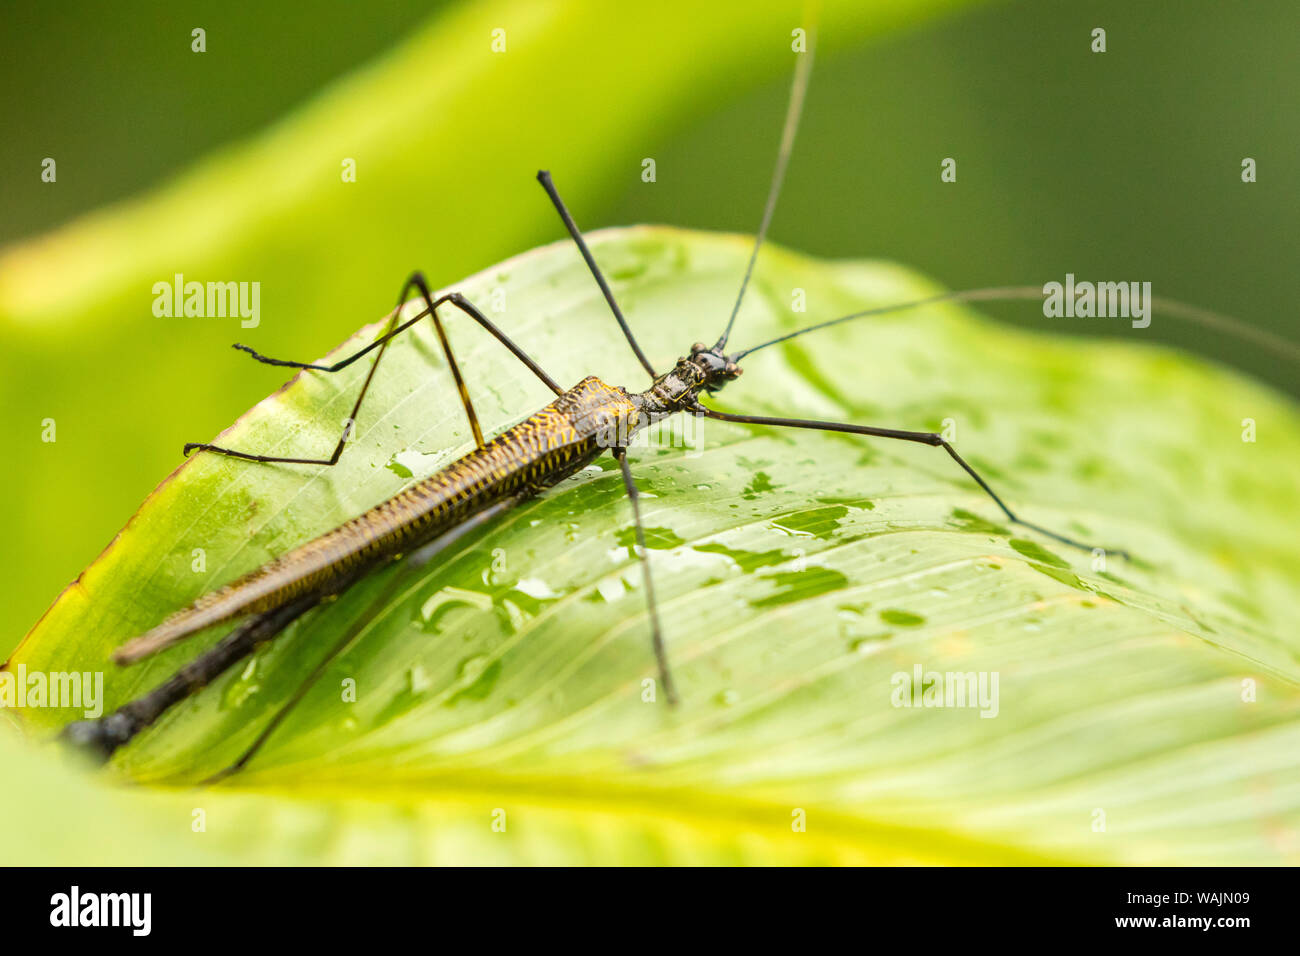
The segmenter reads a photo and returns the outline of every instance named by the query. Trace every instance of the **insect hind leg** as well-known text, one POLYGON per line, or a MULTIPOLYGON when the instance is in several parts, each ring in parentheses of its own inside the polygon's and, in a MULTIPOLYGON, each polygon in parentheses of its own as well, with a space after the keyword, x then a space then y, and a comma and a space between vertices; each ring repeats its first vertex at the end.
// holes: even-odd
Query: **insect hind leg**
MULTIPOLYGON (((242 771, 277 731, 293 710, 305 697, 311 688, 323 677, 332 663, 356 641, 371 619, 368 613, 353 624, 316 665, 294 692, 277 710, 258 735, 236 760, 202 782, 211 785, 242 771)), ((406 560, 406 571, 412 571, 421 567, 522 501, 523 496, 513 496, 497 502, 454 528, 414 551, 406 560)), ((380 594, 372 608, 391 600, 406 579, 399 574, 380 594)))
POLYGON ((432 318, 443 351, 453 375, 478 448, 483 448, 483 436, 464 379, 437 311, 439 305, 450 304, 472 319, 491 334, 558 396, 564 390, 514 342, 459 292, 453 292, 434 298, 422 273, 416 270, 404 283, 387 330, 382 336, 351 355, 330 365, 275 359, 264 356, 247 346, 236 344, 235 348, 249 353, 255 360, 269 365, 332 373, 342 370, 372 351, 378 351, 332 453, 327 458, 302 458, 264 455, 241 451, 207 443, 187 443, 182 451, 187 456, 195 451, 209 451, 230 457, 264 463, 310 464, 332 466, 340 460, 358 414, 380 362, 392 339, 426 317, 432 318), (418 290, 426 308, 413 317, 401 321, 402 308, 412 287, 418 290))
POLYGON ((67 743, 102 762, 157 720, 166 710, 204 687, 240 660, 250 655, 260 645, 273 638, 322 599, 322 593, 306 595, 278 608, 263 613, 242 624, 210 649, 181 668, 170 678, 152 691, 126 704, 105 717, 72 722, 63 728, 61 736, 67 743))

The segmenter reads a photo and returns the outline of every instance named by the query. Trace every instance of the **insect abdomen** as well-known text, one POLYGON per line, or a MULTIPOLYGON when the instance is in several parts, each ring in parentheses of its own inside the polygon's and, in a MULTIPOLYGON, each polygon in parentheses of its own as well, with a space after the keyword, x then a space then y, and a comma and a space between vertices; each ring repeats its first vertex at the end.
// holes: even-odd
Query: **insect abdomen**
POLYGON ((196 632, 244 615, 268 611, 304 594, 335 591, 384 561, 421 545, 505 497, 534 493, 585 466, 603 450, 603 436, 634 427, 636 411, 625 393, 589 377, 532 416, 439 471, 357 517, 279 557, 223 587, 206 594, 147 633, 119 648, 113 657, 121 663, 134 661, 171 645, 196 632))

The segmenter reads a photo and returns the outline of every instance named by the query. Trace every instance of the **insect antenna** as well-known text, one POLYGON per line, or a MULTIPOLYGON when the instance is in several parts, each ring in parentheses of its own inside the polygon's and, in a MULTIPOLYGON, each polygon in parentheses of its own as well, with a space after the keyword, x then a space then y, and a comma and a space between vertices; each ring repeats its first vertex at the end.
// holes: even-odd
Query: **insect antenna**
MULTIPOLYGON (((734 354, 733 359, 737 361, 757 351, 809 333, 858 319, 947 302, 1041 299, 1045 295, 1041 286, 1004 286, 949 292, 900 303, 863 310, 818 323, 781 335, 734 354)), ((1224 334, 1231 335, 1287 356, 1300 363, 1300 345, 1265 330, 1254 327, 1236 318, 1166 297, 1150 296, 1149 301, 1152 309, 1224 334)))
POLYGON ((736 300, 725 329, 715 346, 715 350, 721 351, 725 346, 738 313, 755 266, 758 254, 767 234, 781 189, 795 140, 812 67, 815 43, 815 28, 809 28, 806 53, 799 54, 782 132, 777 158, 763 212, 761 221, 736 300))
POLYGON ((580 230, 557 191, 549 171, 542 170, 537 173, 537 179, 546 191, 559 214, 567 230, 577 245, 589 269, 595 279, 636 357, 653 379, 657 377, 657 373, 637 342, 607 282, 588 247, 580 230))

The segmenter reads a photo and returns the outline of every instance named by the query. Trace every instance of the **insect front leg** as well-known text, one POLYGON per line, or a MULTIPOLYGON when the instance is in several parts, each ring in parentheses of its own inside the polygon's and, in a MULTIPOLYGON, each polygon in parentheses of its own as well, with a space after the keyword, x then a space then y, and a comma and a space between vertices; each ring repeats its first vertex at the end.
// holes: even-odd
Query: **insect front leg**
POLYGON ((1120 549, 1098 548, 1020 518, 1011 510, 985 480, 941 435, 934 433, 891 429, 842 423, 728 414, 699 405, 695 409, 713 419, 738 423, 832 431, 906 441, 942 448, 978 485, 994 502, 1011 522, 1033 530, 1056 541, 1084 551, 1102 551, 1129 559, 1128 552, 1120 549))

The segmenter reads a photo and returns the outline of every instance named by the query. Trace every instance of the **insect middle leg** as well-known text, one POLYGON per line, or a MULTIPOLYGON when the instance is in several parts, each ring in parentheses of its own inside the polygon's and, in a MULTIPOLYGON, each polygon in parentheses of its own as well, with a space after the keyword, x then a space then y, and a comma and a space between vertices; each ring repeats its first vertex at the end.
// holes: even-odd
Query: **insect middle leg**
POLYGON ((247 346, 235 345, 265 364, 333 373, 344 369, 373 350, 378 350, 335 447, 329 458, 302 458, 260 455, 206 443, 188 443, 183 450, 186 455, 199 449, 246 460, 267 463, 313 464, 331 466, 339 461, 362 404, 382 358, 391 340, 426 316, 432 318, 445 356, 453 375, 478 447, 483 448, 483 437, 466 385, 437 309, 441 304, 451 304, 473 319, 504 345, 558 396, 564 390, 515 343, 460 293, 450 293, 434 299, 422 274, 417 271, 404 284, 387 331, 379 338, 350 356, 331 365, 324 365, 267 358, 247 346), (426 309, 401 323, 401 310, 412 287, 418 289, 426 309))
POLYGON ((1122 550, 1096 547, 1019 518, 1004 502, 985 480, 942 436, 936 433, 900 430, 843 423, 730 414, 707 408, 701 404, 695 409, 711 418, 737 423, 831 431, 907 441, 942 448, 978 485, 994 502, 1010 521, 1067 545, 1085 551, 1101 550, 1128 559, 1130 554, 1122 550))
POLYGON ((670 705, 677 704, 677 697, 672 680, 661 630, 644 530, 641 518, 639 502, 640 495, 630 468, 625 448, 617 447, 611 449, 620 466, 623 480, 632 506, 637 554, 642 568, 652 635, 652 644, 666 698, 670 705))

